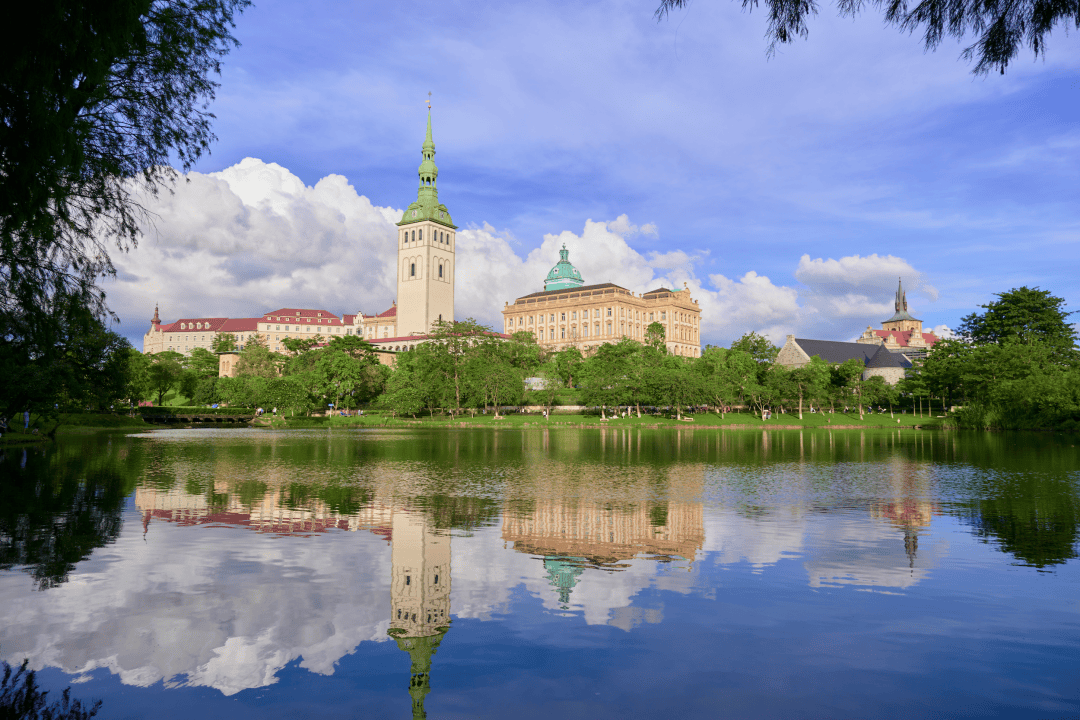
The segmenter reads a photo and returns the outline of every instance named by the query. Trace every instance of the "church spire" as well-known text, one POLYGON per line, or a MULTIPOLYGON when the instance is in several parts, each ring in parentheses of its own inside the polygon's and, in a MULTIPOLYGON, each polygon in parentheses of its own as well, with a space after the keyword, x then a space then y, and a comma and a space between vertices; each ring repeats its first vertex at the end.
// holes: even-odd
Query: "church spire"
POLYGON ((153 327, 156 328, 160 325, 159 312, 158 304, 155 304, 155 310, 154 315, 151 321, 153 327))
POLYGON ((429 99, 425 139, 422 146, 422 161, 418 169, 419 183, 417 199, 406 210, 399 225, 427 220, 436 222, 449 227, 454 228, 449 212, 445 206, 439 203, 437 186, 438 168, 434 162, 435 146, 433 142, 430 101, 429 99))
POLYGON ((907 313, 908 309, 906 298, 906 294, 902 286, 902 277, 898 282, 898 287, 895 302, 895 311, 898 313, 903 312, 907 313))

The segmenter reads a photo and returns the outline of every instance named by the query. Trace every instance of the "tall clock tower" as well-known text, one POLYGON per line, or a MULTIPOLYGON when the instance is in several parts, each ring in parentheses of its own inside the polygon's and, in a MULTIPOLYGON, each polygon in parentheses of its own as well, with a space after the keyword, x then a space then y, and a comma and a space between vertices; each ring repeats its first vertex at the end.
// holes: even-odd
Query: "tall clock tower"
POLYGON ((437 181, 438 169, 434 162, 435 149, 432 137, 430 107, 429 103, 426 137, 422 149, 423 160, 419 167, 419 187, 417 200, 408 207, 399 223, 399 236, 396 323, 398 336, 428 334, 434 321, 454 321, 454 293, 456 228, 447 208, 438 201, 437 181))

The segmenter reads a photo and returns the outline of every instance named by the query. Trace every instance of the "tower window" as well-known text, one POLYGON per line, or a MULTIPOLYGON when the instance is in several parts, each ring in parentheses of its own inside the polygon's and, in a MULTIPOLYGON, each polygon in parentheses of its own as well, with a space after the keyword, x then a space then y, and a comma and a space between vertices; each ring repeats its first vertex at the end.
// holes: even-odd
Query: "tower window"
POLYGON ((422 241, 422 230, 423 229, 419 230, 419 240, 422 241))
POLYGON ((415 277, 416 273, 416 267, 415 263, 411 263, 410 266, 410 275, 411 277, 415 277))
POLYGON ((440 263, 439 268, 439 278, 442 278, 443 276, 443 267, 440 263))
POLYGON ((416 230, 412 231, 412 240, 415 241, 416 239, 416 230))

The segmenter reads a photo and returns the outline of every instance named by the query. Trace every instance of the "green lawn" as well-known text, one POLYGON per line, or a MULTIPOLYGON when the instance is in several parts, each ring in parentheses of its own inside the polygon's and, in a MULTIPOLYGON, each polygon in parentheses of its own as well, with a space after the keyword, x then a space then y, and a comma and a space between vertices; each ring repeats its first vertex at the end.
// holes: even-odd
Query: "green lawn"
POLYGON ((598 415, 566 414, 555 413, 545 421, 542 415, 509 414, 499 419, 490 414, 465 415, 452 420, 446 415, 407 417, 396 417, 379 412, 366 412, 365 416, 331 417, 264 418, 259 423, 274 427, 303 428, 323 427, 328 428, 445 426, 546 427, 726 427, 743 429, 799 427, 804 428, 848 428, 852 427, 887 428, 920 426, 925 427, 940 427, 941 419, 897 413, 893 418, 887 414, 867 414, 861 421, 857 413, 815 414, 805 413, 801 422, 795 414, 774 415, 771 420, 763 421, 757 416, 746 413, 729 413, 723 418, 713 413, 701 413, 686 416, 680 421, 660 415, 611 419, 603 422, 598 415))

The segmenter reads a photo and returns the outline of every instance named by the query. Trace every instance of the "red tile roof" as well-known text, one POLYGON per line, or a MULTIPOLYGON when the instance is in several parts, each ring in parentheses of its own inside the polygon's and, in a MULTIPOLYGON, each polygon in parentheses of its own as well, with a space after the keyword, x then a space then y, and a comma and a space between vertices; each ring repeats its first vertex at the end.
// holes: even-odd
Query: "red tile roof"
POLYGON ((266 322, 302 322, 306 324, 343 325, 341 318, 325 310, 315 309, 282 308, 271 312, 265 313, 261 321, 266 322))
POLYGON ((389 309, 381 313, 376 316, 377 318, 390 317, 396 317, 396 305, 392 305, 389 309))
POLYGON ((236 319, 228 319, 221 328, 221 332, 245 332, 257 330, 257 324, 261 318, 238 318, 236 319))
MULTIPOLYGON (((878 337, 887 342, 889 337, 893 337, 897 345, 901 347, 908 347, 912 331, 880 330, 873 330, 874 334, 878 337)), ((932 333, 923 332, 922 337, 923 341, 928 348, 940 340, 932 333)))
POLYGON ((220 328, 227 320, 227 318, 181 318, 167 326, 163 325, 160 327, 162 331, 179 332, 217 332, 220 328), (201 326, 197 328, 193 326, 197 324, 201 326))

